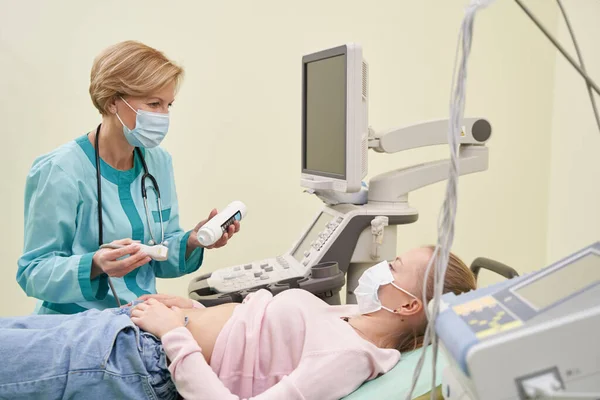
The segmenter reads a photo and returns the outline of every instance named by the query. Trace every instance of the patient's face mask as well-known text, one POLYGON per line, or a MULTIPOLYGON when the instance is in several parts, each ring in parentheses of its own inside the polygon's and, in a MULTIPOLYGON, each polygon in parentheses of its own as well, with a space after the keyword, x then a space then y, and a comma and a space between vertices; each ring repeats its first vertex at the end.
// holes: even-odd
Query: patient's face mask
POLYGON ((152 148, 158 146, 166 136, 169 126, 169 114, 157 113, 146 111, 141 109, 136 111, 128 102, 121 98, 128 107, 136 113, 136 122, 133 130, 129 129, 123 122, 117 112, 116 116, 122 124, 125 137, 131 146, 135 147, 152 148))
POLYGON ((394 313, 394 310, 383 306, 378 296, 379 287, 384 285, 391 284, 397 289, 416 299, 416 296, 398 286, 393 282, 394 278, 390 270, 388 261, 383 261, 366 270, 359 279, 359 283, 357 287, 354 291, 359 309, 361 314, 365 314, 372 313, 381 309, 394 313))

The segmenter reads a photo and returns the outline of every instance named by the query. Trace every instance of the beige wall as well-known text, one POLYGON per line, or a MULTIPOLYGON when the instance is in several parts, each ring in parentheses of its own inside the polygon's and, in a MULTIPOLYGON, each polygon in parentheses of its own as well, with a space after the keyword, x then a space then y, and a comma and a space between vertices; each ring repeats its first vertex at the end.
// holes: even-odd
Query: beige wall
MULTIPOLYGON (((208 252, 200 273, 285 252, 321 205, 299 188, 301 55, 350 41, 360 42, 370 66, 370 124, 379 130, 447 116, 451 74, 458 30, 466 1, 349 1, 345 0, 289 2, 275 1, 86 1, 0 0, 0 112, 4 153, 0 160, 0 170, 4 171, 0 208, 6 213, 0 239, 4 255, 0 271, 0 315, 27 314, 35 303, 26 297, 15 281, 16 263, 21 251, 23 232, 23 193, 25 176, 34 158, 94 128, 100 120, 88 97, 89 70, 94 56, 110 43, 134 38, 160 49, 187 68, 187 76, 172 112, 174 124, 164 146, 173 154, 183 227, 190 228, 214 207, 222 207, 235 198, 247 202, 249 213, 241 233, 224 249, 208 252)), ((555 52, 513 2, 499 1, 478 16, 468 83, 467 114, 487 116, 493 124, 489 171, 461 179, 455 250, 468 262, 481 255, 508 262, 521 271, 544 264, 546 258, 549 181, 555 52)), ((438 211, 443 199, 444 183, 415 192, 409 200, 421 213, 419 222, 399 229, 399 251, 435 240, 438 211)), ((370 153, 370 175, 409 164, 447 156, 446 146, 389 156, 370 153)), ((553 28, 558 14, 553 3, 543 0, 531 0, 527 3, 553 28)), ((159 291, 185 295, 189 277, 159 281, 159 291)), ((589 115, 582 88, 577 89, 588 119, 589 115)))
MULTIPOLYGON (((568 62, 561 55, 557 53, 554 83, 554 104, 551 137, 552 137, 548 225, 547 261, 553 262, 600 239, 600 136, 584 81, 568 62)), ((564 1, 564 3, 582 53, 587 70, 596 83, 600 85, 600 53, 598 45, 600 41, 600 26, 597 21, 600 14, 600 2, 592 0, 564 1)), ((565 24, 562 19, 558 25, 558 37, 572 55, 577 57, 565 24)), ((596 102, 600 107, 600 97, 596 95, 596 102)))

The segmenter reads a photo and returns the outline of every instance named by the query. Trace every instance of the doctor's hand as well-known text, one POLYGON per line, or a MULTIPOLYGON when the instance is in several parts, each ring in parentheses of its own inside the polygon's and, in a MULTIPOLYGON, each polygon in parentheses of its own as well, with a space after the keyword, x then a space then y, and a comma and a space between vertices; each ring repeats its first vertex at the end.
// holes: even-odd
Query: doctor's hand
POLYGON ((163 335, 176 328, 185 326, 185 315, 183 311, 176 307, 169 308, 155 299, 150 299, 145 302, 136 305, 131 312, 131 319, 133 323, 145 331, 152 334, 160 339, 163 335))
MULTIPOLYGON (((194 249, 200 247, 205 247, 200 244, 197 238, 197 233, 203 225, 207 223, 211 219, 218 214, 218 210, 213 209, 210 213, 207 219, 203 220, 196 226, 190 235, 188 239, 188 249, 190 248, 194 249)), ((225 246, 235 233, 239 232, 240 228, 240 224, 239 221, 235 221, 232 225, 229 226, 227 232, 225 232, 219 240, 212 245, 204 248, 208 249, 219 248, 225 246)))
POLYGON ((139 243, 130 239, 124 239, 111 242, 111 244, 124 245, 119 249, 99 249, 94 255, 92 259, 92 265, 91 278, 93 279, 104 272, 111 277, 121 277, 141 266, 150 262, 151 258, 144 253, 139 251, 140 249, 139 243), (119 259, 126 256, 127 258, 119 259))

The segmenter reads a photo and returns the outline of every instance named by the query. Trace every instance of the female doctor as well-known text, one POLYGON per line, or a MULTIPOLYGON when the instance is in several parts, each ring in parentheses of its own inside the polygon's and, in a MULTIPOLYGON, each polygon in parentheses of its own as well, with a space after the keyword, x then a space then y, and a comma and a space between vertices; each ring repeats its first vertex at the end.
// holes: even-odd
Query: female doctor
MULTIPOLYGON (((176 90, 183 76, 183 70, 158 51, 138 42, 126 41, 108 48, 95 59, 91 72, 90 95, 94 105, 102 115, 102 123, 86 134, 35 160, 27 178, 25 193, 25 226, 24 251, 18 262, 17 280, 27 295, 40 299, 35 311, 41 314, 55 313, 70 314, 93 308, 102 309, 127 303, 145 294, 156 293, 156 278, 174 278, 196 271, 202 263, 204 251, 195 234, 201 226, 216 214, 215 209, 191 231, 184 232, 179 225, 179 212, 171 156, 159 146, 167 133, 169 125, 169 108, 173 103, 176 90), (168 250, 166 261, 152 260, 140 247, 140 243, 151 245, 164 245, 168 250), (113 248, 99 248, 108 243, 113 248)), ((240 226, 237 221, 212 248, 223 247, 240 226)))

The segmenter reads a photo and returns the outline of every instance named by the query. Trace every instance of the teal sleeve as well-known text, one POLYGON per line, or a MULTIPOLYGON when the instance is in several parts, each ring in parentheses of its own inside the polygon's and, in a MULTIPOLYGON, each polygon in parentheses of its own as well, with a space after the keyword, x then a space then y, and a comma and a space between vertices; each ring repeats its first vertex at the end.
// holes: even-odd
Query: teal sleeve
POLYGON ((59 166, 49 163, 41 166, 34 165, 27 178, 25 192, 24 252, 18 261, 17 281, 28 296, 54 303, 72 303, 88 301, 102 300, 108 292, 108 283, 105 274, 90 280, 93 253, 72 255, 73 244, 77 227, 77 212, 81 202, 81 197, 72 177, 68 176, 59 166))
POLYGON ((167 260, 162 262, 152 261, 152 263, 156 276, 160 278, 173 278, 182 276, 197 271, 202 264, 204 253, 204 248, 196 248, 186 259, 187 245, 187 241, 191 231, 187 232, 179 231, 175 234, 166 236, 165 237, 168 242, 169 251, 167 260))
POLYGON ((194 272, 199 269, 203 262, 204 248, 196 248, 186 259, 187 245, 187 240, 192 231, 184 232, 179 225, 179 210, 172 164, 170 162, 167 166, 169 169, 171 183, 170 187, 171 193, 171 207, 168 221, 165 225, 165 239, 168 243, 168 259, 165 261, 151 261, 156 277, 163 278, 172 278, 179 277, 194 272))

